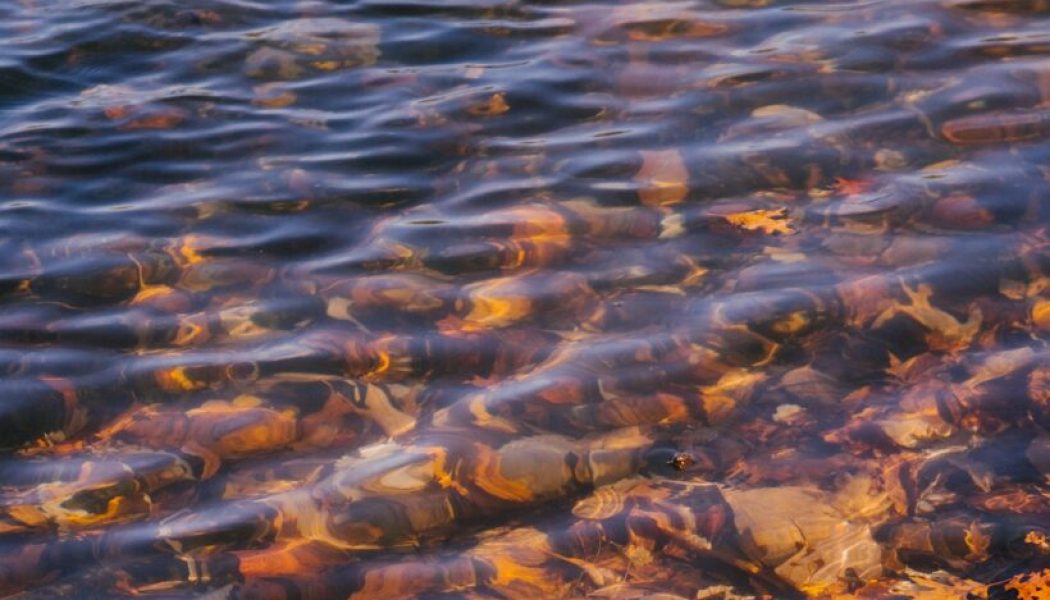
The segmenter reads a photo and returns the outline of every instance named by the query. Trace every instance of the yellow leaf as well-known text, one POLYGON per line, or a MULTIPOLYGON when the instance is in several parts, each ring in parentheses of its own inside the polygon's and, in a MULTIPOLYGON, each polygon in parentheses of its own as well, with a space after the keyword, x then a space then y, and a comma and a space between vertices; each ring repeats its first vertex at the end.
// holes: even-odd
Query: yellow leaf
POLYGON ((208 385, 203 382, 194 380, 187 376, 185 368, 180 366, 171 369, 158 371, 155 376, 158 386, 166 391, 175 392, 182 392, 197 391, 204 388, 208 385))
POLYGON ((470 310, 463 318, 463 330, 474 331, 503 327, 519 321, 531 315, 533 311, 533 303, 526 291, 518 288, 518 281, 512 278, 501 278, 470 285, 466 289, 470 304, 470 310))
POLYGON ((482 103, 475 105, 468 109, 469 113, 476 116, 494 116, 503 114, 509 111, 510 107, 506 101, 503 93, 498 93, 492 95, 488 100, 482 103))
POLYGON ((733 225, 749 231, 761 231, 766 234, 782 233, 788 235, 795 233, 786 218, 786 208, 777 209, 761 209, 725 215, 726 220, 733 225))
POLYGON ((1024 537, 1024 542, 1032 545, 1038 548, 1042 553, 1050 553, 1050 541, 1044 533, 1036 531, 1031 531, 1024 537))
POLYGON ((931 348, 937 350, 958 350, 970 346, 979 331, 983 316, 979 308, 974 308, 966 322, 961 322, 954 316, 932 305, 931 298, 934 290, 925 284, 920 284, 914 289, 903 283, 902 288, 909 300, 909 305, 896 304, 882 311, 872 323, 873 327, 878 328, 899 314, 907 315, 930 331, 927 341, 931 348))

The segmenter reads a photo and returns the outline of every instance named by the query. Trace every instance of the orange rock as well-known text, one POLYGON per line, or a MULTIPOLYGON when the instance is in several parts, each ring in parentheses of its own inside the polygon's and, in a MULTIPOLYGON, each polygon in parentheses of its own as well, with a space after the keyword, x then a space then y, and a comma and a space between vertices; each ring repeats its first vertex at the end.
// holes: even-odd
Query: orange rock
POLYGON ((960 193, 956 193, 937 200, 930 211, 934 220, 933 225, 956 229, 979 229, 988 225, 994 221, 994 217, 991 212, 980 206, 972 196, 960 193))
POLYGON ((639 198, 645 205, 667 205, 680 203, 684 200, 688 192, 688 171, 678 150, 673 149, 654 151, 642 151, 642 166, 634 178, 639 184, 639 198))

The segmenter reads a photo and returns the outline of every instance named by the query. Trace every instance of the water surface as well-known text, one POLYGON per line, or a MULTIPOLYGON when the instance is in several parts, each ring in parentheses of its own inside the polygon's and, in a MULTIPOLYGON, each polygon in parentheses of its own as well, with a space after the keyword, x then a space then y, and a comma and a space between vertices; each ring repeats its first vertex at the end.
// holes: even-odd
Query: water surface
POLYGON ((1042 0, 713 0, 650 2, 231 0, 9 0, 0 9, 0 594, 25 598, 758 598, 1037 598, 1050 578, 1050 254, 1047 247, 1050 216, 1050 4, 1042 0))

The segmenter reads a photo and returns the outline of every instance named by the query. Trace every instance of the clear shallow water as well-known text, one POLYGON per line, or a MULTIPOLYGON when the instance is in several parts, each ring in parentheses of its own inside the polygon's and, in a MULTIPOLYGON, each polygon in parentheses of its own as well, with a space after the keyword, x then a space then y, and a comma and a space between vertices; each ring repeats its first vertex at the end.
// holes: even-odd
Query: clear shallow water
POLYGON ((0 6, 0 448, 0 592, 28 597, 262 598, 663 597, 1030 597, 1050 563, 1050 440, 1047 161, 1050 118, 1049 8, 1042 0, 818 3, 739 0, 641 3, 445 2, 149 2, 20 0, 0 6))

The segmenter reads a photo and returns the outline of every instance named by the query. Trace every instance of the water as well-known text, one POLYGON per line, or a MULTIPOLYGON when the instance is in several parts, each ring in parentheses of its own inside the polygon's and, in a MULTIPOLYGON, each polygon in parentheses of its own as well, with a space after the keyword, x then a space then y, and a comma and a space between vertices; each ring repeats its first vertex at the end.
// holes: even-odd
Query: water
POLYGON ((11 0, 0 6, 0 335, 0 593, 27 598, 454 598, 1037 597, 1050 567, 1050 288, 1047 225, 1050 220, 1050 5, 1042 0, 570 2, 11 0))

